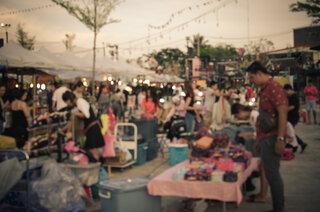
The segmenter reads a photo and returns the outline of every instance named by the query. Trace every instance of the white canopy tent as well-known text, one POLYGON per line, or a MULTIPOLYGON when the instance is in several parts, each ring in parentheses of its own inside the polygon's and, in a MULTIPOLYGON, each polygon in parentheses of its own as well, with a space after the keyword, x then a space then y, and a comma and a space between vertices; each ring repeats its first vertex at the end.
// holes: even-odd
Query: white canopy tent
POLYGON ((12 41, 8 42, 4 47, 0 48, 0 63, 11 67, 25 67, 44 68, 48 68, 53 67, 54 63, 52 60, 37 54, 37 53, 30 51, 27 50, 22 47, 16 43, 12 41))
MULTIPOLYGON (((80 77, 92 78, 92 54, 88 53, 84 57, 80 57, 69 51, 57 54, 52 53, 44 47, 40 48, 37 52, 29 51, 14 42, 11 41, 0 49, 0 63, 6 66, 13 67, 31 67, 40 69, 49 74, 57 75, 63 79, 69 80, 80 77)), ((159 75, 139 67, 136 65, 129 64, 122 60, 116 62, 107 57, 101 56, 96 57, 96 80, 103 81, 110 73, 113 77, 128 81, 141 75, 152 82, 164 82, 183 81, 179 78, 174 76, 164 75, 159 75)))

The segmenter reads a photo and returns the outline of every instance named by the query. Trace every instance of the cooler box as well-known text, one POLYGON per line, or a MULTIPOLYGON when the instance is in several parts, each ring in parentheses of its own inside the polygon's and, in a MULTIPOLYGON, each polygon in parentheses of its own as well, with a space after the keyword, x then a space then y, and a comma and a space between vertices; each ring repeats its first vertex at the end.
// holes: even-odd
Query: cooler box
POLYGON ((130 179, 118 179, 107 181, 101 182, 99 185, 99 194, 101 202, 101 211, 104 212, 161 212, 161 196, 149 196, 146 186, 150 179, 144 178, 132 178, 130 179))
MULTIPOLYGON (((142 165, 146 162, 147 158, 148 143, 146 142, 144 143, 138 144, 137 147, 137 162, 133 165, 142 165)), ((129 151, 133 156, 133 150, 129 150, 129 151)))
POLYGON ((188 159, 188 145, 186 144, 171 144, 169 145, 170 155, 170 165, 173 166, 179 163, 188 159))
POLYGON ((147 156, 147 161, 150 161, 156 158, 158 154, 159 145, 157 136, 156 138, 152 139, 147 141, 148 145, 147 156))

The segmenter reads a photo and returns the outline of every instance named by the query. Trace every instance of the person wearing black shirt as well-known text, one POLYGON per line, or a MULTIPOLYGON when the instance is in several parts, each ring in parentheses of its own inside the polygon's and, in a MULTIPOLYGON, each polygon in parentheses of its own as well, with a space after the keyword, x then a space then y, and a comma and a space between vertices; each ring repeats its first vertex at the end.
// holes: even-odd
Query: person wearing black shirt
MULTIPOLYGON (((297 95, 290 84, 286 84, 285 86, 284 84, 284 90, 286 91, 288 98, 288 114, 287 118, 290 123, 291 123, 294 128, 299 121, 299 113, 300 103, 299 99, 297 95)), ((296 135, 297 140, 299 144, 301 147, 301 153, 304 151, 307 145, 306 143, 302 141, 300 137, 296 135)))
POLYGON ((192 82, 191 81, 187 81, 186 83, 185 81, 185 88, 186 94, 185 99, 186 105, 185 103, 185 108, 187 112, 185 117, 186 125, 186 131, 188 132, 192 132, 194 129, 196 118, 196 110, 194 106, 195 100, 194 88, 192 87, 194 86, 192 82))

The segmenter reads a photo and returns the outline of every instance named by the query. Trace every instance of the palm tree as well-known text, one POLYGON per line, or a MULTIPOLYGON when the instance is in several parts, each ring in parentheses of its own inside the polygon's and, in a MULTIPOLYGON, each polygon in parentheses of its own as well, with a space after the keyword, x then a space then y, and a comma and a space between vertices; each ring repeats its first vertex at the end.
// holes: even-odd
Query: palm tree
POLYGON ((197 53, 196 55, 200 56, 200 53, 201 49, 205 48, 208 44, 209 41, 207 40, 205 40, 204 36, 203 36, 199 34, 195 34, 197 35, 193 35, 193 39, 191 40, 191 44, 193 49, 193 53, 197 53), (199 47, 198 45, 199 42, 199 47))

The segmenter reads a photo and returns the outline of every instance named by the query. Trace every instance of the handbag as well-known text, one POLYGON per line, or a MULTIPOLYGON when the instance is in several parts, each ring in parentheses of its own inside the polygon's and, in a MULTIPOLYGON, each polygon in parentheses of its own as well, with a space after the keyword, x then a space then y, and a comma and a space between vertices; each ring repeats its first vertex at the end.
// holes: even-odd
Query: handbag
POLYGON ((271 116, 268 112, 264 110, 260 107, 259 110, 259 115, 257 119, 257 121, 259 128, 264 132, 262 133, 267 133, 271 131, 272 130, 277 127, 278 121, 278 117, 276 116, 271 116))

